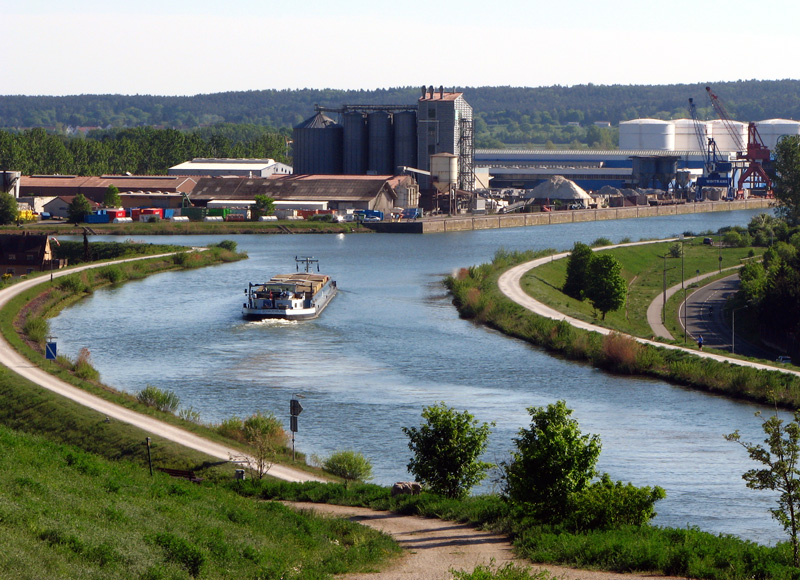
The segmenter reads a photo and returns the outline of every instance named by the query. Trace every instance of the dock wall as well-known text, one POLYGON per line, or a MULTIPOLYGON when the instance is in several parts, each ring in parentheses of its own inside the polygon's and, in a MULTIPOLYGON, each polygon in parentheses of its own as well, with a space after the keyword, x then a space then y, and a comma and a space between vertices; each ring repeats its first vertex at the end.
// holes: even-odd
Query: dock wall
POLYGON ((759 209, 771 209, 776 202, 770 199, 754 198, 745 200, 690 203, 677 205, 641 206, 584 210, 571 210, 520 214, 463 216, 417 220, 412 222, 389 222, 369 224, 376 231, 388 233, 435 233, 502 228, 534 226, 622 219, 667 216, 699 213, 759 209))

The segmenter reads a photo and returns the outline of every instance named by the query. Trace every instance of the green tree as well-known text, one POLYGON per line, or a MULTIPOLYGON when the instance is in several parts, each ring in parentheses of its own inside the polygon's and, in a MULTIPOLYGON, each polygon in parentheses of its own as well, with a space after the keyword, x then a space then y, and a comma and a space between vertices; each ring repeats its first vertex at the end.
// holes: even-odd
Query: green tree
POLYGON ((588 277, 585 295, 590 301, 596 310, 601 311, 603 321, 607 312, 616 310, 625 305, 627 290, 627 283, 621 274, 622 264, 613 256, 609 254, 602 254, 594 256, 589 264, 587 272, 588 277))
POLYGON ((0 192, 0 224, 5 225, 11 224, 17 221, 19 214, 17 201, 13 195, 7 192, 0 192))
POLYGON ((479 459, 485 450, 490 432, 490 424, 480 424, 468 411, 458 412, 442 403, 426 407, 422 411, 423 422, 419 427, 401 428, 409 439, 408 447, 414 454, 407 467, 420 483, 429 487, 433 492, 449 498, 459 498, 465 496, 471 488, 486 477, 486 472, 492 465, 479 459))
POLYGON ((567 408, 565 401, 559 401, 546 407, 529 407, 528 412, 531 417, 530 428, 519 430, 518 437, 514 439, 516 450, 511 452, 511 460, 503 466, 504 494, 513 502, 546 521, 551 521, 565 514, 570 498, 575 494, 582 491, 596 474, 596 465, 601 449, 600 438, 595 435, 583 435, 576 420, 571 418, 572 410, 567 408))
MULTIPOLYGON (((794 412, 794 420, 786 423, 775 414, 766 419, 762 419, 762 428, 766 436, 764 440, 765 445, 743 442, 738 430, 731 434, 725 436, 727 440, 739 443, 746 449, 751 459, 762 464, 764 468, 747 470, 742 476, 749 488, 759 490, 769 490, 779 492, 777 508, 770 510, 774 518, 779 521, 790 537, 793 553, 793 563, 795 567, 800 566, 800 559, 798 547, 798 519, 800 515, 800 471, 798 463, 800 459, 800 410, 794 412)), ((761 416, 758 411, 755 416, 761 416)))
POLYGON ((104 196, 103 205, 108 208, 119 208, 122 204, 119 189, 115 185, 111 184, 108 187, 104 196))
POLYGON ((68 221, 75 224, 81 223, 92 210, 91 202, 82 194, 78 193, 68 207, 67 214, 68 212, 68 221))
POLYGON ((775 197, 780 204, 776 211, 781 217, 785 218, 790 225, 800 225, 800 135, 783 136, 776 145, 775 153, 776 157, 774 167, 776 172, 773 187, 775 197))
POLYGON ((584 299, 587 286, 587 279, 588 267, 594 256, 592 249, 587 245, 579 242, 575 242, 572 251, 567 259, 566 272, 566 279, 562 291, 569 296, 580 300, 584 299))
POLYGON ((255 201, 254 210, 252 214, 253 219, 258 219, 258 217, 266 215, 272 215, 274 212, 274 199, 265 195, 259 194, 254 197, 255 201))
POLYGON ((334 475, 341 477, 345 480, 345 486, 352 481, 367 481, 372 479, 372 464, 360 453, 349 450, 339 451, 334 453, 323 462, 324 469, 334 475))

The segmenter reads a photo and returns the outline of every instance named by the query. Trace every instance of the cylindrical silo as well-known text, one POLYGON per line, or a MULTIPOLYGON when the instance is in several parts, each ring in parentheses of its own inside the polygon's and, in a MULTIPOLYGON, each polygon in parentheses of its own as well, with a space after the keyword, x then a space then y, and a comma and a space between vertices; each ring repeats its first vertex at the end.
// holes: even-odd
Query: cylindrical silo
POLYGON ((756 126, 759 133, 765 146, 772 150, 774 150, 779 138, 785 135, 800 135, 800 122, 783 119, 770 119, 756 122, 756 126))
POLYGON ((368 173, 375 175, 394 175, 394 141, 392 119, 391 113, 384 111, 369 113, 367 122, 368 128, 368 173))
POLYGON ((635 150, 647 150, 670 151, 674 150, 674 127, 670 122, 654 119, 637 119, 620 123, 620 149, 635 150))
POLYGON ((736 121, 731 121, 727 123, 718 119, 709 122, 711 129, 711 135, 720 151, 729 152, 746 151, 748 139, 748 124, 736 121), (735 134, 732 136, 730 130, 735 134))
POLYGON ((710 135, 710 129, 708 123, 699 121, 696 122, 692 119, 677 119, 672 121, 674 128, 674 147, 676 151, 705 151, 707 147, 707 142, 710 135), (696 126, 699 128, 701 136, 702 146, 698 140, 696 126))
MULTIPOLYGON (((394 114, 393 124, 394 126, 394 149, 395 167, 417 167, 417 116, 415 111, 402 111, 394 114)), ((397 168, 394 173, 401 173, 397 168)))
POLYGON ((447 192, 451 186, 454 186, 458 181, 458 156, 448 153, 439 153, 430 156, 430 180, 439 192, 447 192))
POLYGON ((312 174, 337 175, 342 173, 343 163, 342 155, 343 143, 343 127, 320 112, 293 128, 293 166, 295 174, 312 174))
POLYGON ((352 111, 344 114, 343 119, 343 173, 347 175, 363 175, 367 173, 368 147, 368 139, 366 117, 362 112, 352 111))

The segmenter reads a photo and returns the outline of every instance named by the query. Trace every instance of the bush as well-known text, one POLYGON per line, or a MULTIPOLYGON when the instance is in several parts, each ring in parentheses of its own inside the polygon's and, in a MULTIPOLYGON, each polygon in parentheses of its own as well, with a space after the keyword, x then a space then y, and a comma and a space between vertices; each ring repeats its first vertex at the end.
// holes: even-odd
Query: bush
POLYGON ((612 245, 612 241, 610 239, 603 237, 599 237, 601 238, 598 238, 589 245, 592 247, 603 247, 612 245))
POLYGON ((72 294, 76 294, 86 290, 86 286, 80 278, 78 274, 73 274, 58 279, 57 287, 63 291, 72 294))
POLYGON ((47 319, 39 316, 28 316, 23 326, 23 330, 24 332, 30 340, 41 345, 49 334, 49 323, 47 319))
POLYGON ((233 252, 235 252, 237 248, 237 242, 230 240, 224 240, 215 245, 221 248, 233 252))
POLYGON ((323 462, 324 469, 332 474, 340 477, 345 480, 345 486, 352 481, 367 481, 372 479, 372 465, 362 454, 348 450, 334 453, 323 462))
POLYGON ((97 272, 100 278, 108 280, 110 283, 115 284, 121 282, 125 278, 124 274, 122 270, 119 266, 114 265, 110 265, 99 269, 97 272))
POLYGON ((180 404, 180 399, 176 394, 170 391, 160 389, 151 385, 149 385, 137 394, 137 400, 146 405, 157 409, 164 412, 174 413, 178 408, 180 404))
POLYGON ((92 365, 90 351, 86 348, 82 348, 79 352, 78 357, 73 367, 73 370, 76 376, 85 380, 95 380, 99 379, 99 373, 92 365))

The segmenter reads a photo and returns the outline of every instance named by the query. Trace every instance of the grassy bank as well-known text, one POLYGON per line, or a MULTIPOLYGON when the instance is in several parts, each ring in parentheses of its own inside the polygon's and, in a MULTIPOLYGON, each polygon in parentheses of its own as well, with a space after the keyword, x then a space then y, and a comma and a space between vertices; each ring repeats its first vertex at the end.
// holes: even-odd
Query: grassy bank
POLYGON ((404 514, 438 518, 468 523, 510 535, 520 555, 536 563, 564 565, 587 569, 607 570, 621 573, 642 572, 712 580, 774 579, 785 580, 800 578, 800 570, 791 567, 791 547, 787 542, 773 547, 763 546, 728 535, 715 535, 693 528, 679 529, 663 528, 647 525, 577 533, 554 526, 545 526, 514 512, 504 500, 494 495, 468 497, 463 500, 447 499, 430 494, 391 496, 389 489, 365 484, 346 487, 340 484, 268 482, 250 481, 241 486, 229 485, 243 495, 268 499, 321 502, 389 510, 404 514))
POLYGON ((515 265, 554 253, 550 251, 539 253, 498 251, 492 263, 463 269, 454 277, 449 277, 446 282, 461 316, 489 326, 511 336, 524 340, 570 359, 586 361, 596 366, 613 372, 650 376, 731 397, 796 409, 800 404, 800 379, 777 371, 763 371, 700 358, 688 353, 640 344, 619 334, 606 336, 574 328, 566 322, 552 320, 534 314, 505 297, 497 288, 497 279, 502 272, 515 265))
POLYGON ((0 548, 0 568, 3 577, 22 579, 59 578, 107 579, 264 578, 324 579, 341 573, 370 571, 400 551, 388 537, 348 521, 319 518, 270 502, 255 502, 222 487, 205 483, 198 485, 156 472, 151 477, 147 468, 125 461, 110 462, 74 446, 53 443, 40 436, 28 435, 0 426, 0 548))

